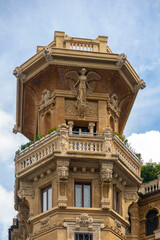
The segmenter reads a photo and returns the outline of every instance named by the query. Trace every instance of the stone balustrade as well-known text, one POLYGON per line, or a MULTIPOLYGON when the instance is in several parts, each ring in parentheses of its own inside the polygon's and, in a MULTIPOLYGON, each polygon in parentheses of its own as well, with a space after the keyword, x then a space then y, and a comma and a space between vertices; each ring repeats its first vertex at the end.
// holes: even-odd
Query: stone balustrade
POLYGON ((158 176, 158 179, 153 180, 146 183, 143 183, 140 188, 139 191, 139 193, 144 195, 147 194, 159 191, 160 189, 160 173, 158 176))
POLYGON ((140 176, 140 163, 139 159, 132 150, 128 148, 120 138, 115 135, 114 136, 114 148, 115 152, 119 157, 122 162, 133 172, 137 175, 140 176))
POLYGON ((54 47, 59 48, 64 48, 74 50, 86 51, 93 52, 106 52, 111 53, 111 51, 109 47, 107 45, 108 37, 104 36, 99 36, 95 39, 90 39, 78 38, 70 37, 63 32, 60 32, 56 31, 55 33, 54 40, 55 44, 54 47))
MULTIPOLYGON (((15 158, 16 166, 16 172, 18 173, 28 169, 35 164, 51 156, 55 153, 68 155, 75 152, 79 154, 82 152, 88 154, 96 154, 103 155, 108 154, 106 147, 106 141, 108 145, 108 141, 103 134, 93 134, 87 133, 79 135, 73 133, 68 131, 69 130, 64 128, 57 130, 59 131, 50 134, 38 141, 33 144, 29 147, 17 154, 15 158)), ((113 153, 118 155, 120 160, 133 172, 140 177, 140 164, 138 160, 134 154, 129 150, 127 148, 115 135, 114 138, 110 140, 113 147, 111 154, 113 153)))
POLYGON ((72 151, 88 151, 101 153, 104 152, 103 149, 103 138, 99 139, 94 138, 91 136, 92 139, 91 140, 87 139, 85 141, 84 137, 82 138, 79 137, 78 139, 74 136, 75 137, 70 137, 69 142, 69 150, 72 151))

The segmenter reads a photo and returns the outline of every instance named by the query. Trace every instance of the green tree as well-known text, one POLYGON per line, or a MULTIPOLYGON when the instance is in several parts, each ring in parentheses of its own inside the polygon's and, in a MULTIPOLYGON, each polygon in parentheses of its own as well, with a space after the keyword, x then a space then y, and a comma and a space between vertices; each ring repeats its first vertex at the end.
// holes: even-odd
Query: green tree
POLYGON ((160 170, 160 164, 154 163, 156 162, 152 163, 149 162, 144 165, 142 165, 141 170, 141 176, 143 179, 143 181, 144 183, 152 180, 157 179, 157 175, 160 170))

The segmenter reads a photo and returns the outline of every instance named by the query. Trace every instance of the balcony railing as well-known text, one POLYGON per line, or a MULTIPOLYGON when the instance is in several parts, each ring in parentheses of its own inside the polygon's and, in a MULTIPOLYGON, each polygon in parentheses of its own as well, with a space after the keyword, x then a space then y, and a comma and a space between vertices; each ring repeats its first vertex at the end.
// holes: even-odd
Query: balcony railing
POLYGON ((32 166, 36 163, 40 162, 42 160, 51 156, 55 153, 64 154, 71 154, 75 152, 79 154, 83 153, 104 155, 109 153, 110 154, 117 154, 123 163, 138 176, 140 175, 140 165, 138 159, 134 153, 129 149, 125 145, 120 139, 116 136, 109 140, 111 145, 112 150, 109 152, 107 152, 106 147, 106 141, 107 141, 104 134, 94 133, 84 133, 78 134, 78 132, 70 132, 67 130, 63 130, 61 129, 48 135, 31 145, 17 154, 15 158, 16 166, 16 172, 20 172, 32 166))
POLYGON ((160 175, 159 174, 158 179, 153 180, 142 184, 139 190, 139 193, 144 195, 149 194, 156 192, 160 190, 160 178, 159 180, 160 175))

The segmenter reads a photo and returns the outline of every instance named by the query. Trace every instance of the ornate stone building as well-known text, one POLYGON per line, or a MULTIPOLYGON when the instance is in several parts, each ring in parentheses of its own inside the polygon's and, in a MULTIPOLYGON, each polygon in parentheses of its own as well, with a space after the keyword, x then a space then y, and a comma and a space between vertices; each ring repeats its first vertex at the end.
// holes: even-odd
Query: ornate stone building
MULTIPOLYGON (((159 216, 159 211, 156 207, 159 202, 157 195, 154 195, 154 204, 150 203, 150 198, 141 185, 140 170, 141 168, 139 159, 114 132, 123 135, 124 128, 138 91, 145 87, 145 83, 137 74, 129 63, 125 54, 113 54, 107 44, 108 37, 100 36, 94 40, 68 37, 64 32, 55 32, 54 40, 47 46, 38 46, 36 54, 13 72, 17 79, 17 106, 16 123, 13 130, 15 133, 20 132, 33 142, 38 135, 42 137, 23 150, 17 153, 15 157, 15 208, 18 212, 17 217, 9 231, 9 239, 16 240, 45 240, 91 240, 146 239, 152 239, 146 236, 145 225, 147 209, 157 211, 155 217, 159 216), (138 191, 141 186, 141 196, 139 201, 138 191)), ((147 232, 152 236, 152 232, 147 232)))

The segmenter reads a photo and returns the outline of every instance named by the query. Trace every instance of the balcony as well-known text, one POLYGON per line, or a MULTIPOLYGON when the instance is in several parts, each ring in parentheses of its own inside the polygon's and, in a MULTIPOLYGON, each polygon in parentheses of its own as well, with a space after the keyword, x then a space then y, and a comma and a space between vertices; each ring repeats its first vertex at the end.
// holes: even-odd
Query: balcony
POLYGON ((153 180, 142 184, 139 190, 139 194, 142 195, 146 195, 158 192, 160 189, 160 174, 158 174, 158 179, 153 180))
POLYGON ((119 158, 122 163, 136 175, 140 177, 140 165, 139 160, 135 154, 129 149, 125 145, 116 135, 115 136, 111 130, 109 138, 106 132, 101 134, 95 133, 86 133, 78 134, 75 132, 69 132, 67 128, 63 127, 56 131, 51 133, 28 147, 20 152, 21 153, 16 154, 15 160, 16 166, 16 173, 21 173, 32 168, 36 164, 56 154, 63 156, 71 157, 76 154, 83 155, 95 155, 104 158, 109 155, 114 155, 116 154, 119 158))

